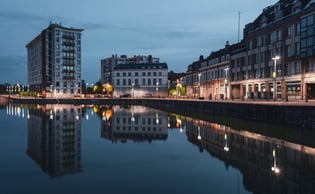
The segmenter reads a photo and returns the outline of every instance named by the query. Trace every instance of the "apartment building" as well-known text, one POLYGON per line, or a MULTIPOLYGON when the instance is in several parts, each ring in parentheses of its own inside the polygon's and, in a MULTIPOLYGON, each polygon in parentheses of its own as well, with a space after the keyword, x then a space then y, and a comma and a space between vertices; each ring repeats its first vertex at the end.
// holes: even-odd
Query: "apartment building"
POLYGON ((114 97, 129 96, 127 97, 153 96, 167 96, 168 82, 168 67, 166 63, 160 63, 160 59, 155 57, 151 55, 146 56, 136 55, 132 57, 127 57, 127 55, 123 55, 119 56, 115 55, 110 56, 112 57, 106 58, 101 60, 101 80, 102 84, 108 83, 112 85, 114 89, 113 94, 114 97))
POLYGON ((35 91, 41 93, 46 97, 71 97, 82 94, 81 93, 81 33, 84 29, 78 29, 65 27, 60 24, 54 24, 50 23, 48 27, 44 30, 26 45, 27 51, 27 76, 29 88, 30 91, 35 91))
POLYGON ((221 99, 262 99, 285 100, 294 100, 315 98, 315 71, 314 67, 315 57, 315 2, 310 0, 281 0, 273 5, 266 7, 258 17, 252 22, 246 25, 244 29, 244 39, 240 42, 211 53, 208 58, 197 61, 188 67, 186 78, 187 88, 191 88, 190 93, 194 96, 204 96, 211 99, 217 99, 218 94, 221 99))
POLYGON ((122 64, 118 65, 113 69, 112 78, 112 82, 114 90, 113 96, 117 97, 126 96, 134 97, 153 96, 168 96, 168 65, 165 63, 141 63, 139 64, 122 64))
POLYGON ((101 59, 101 82, 102 84, 106 84, 107 83, 112 84, 112 72, 114 68, 118 65, 123 64, 134 64, 155 63, 159 63, 159 58, 153 57, 152 56, 152 55, 145 56, 137 55, 128 58, 127 55, 123 55, 119 56, 115 55, 110 56, 112 57, 101 59))

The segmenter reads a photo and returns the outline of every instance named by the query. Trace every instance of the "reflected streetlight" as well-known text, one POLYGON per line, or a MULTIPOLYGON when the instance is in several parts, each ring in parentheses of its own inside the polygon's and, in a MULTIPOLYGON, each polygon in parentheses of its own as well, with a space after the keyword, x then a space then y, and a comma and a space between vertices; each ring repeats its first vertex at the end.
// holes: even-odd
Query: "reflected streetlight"
POLYGON ((228 152, 229 150, 228 143, 227 145, 228 139, 227 140, 227 135, 225 132, 224 137, 225 143, 224 150, 228 152))
POLYGON ((201 140, 200 127, 199 125, 198 128, 198 134, 197 139, 200 140, 201 140))
POLYGON ((276 101, 277 95, 277 91, 276 76, 276 70, 277 60, 281 59, 280 58, 280 56, 276 56, 271 59, 274 60, 274 66, 273 77, 274 81, 273 88, 273 97, 274 101, 276 101))
POLYGON ((271 166, 271 170, 277 174, 280 173, 280 169, 277 167, 276 160, 276 151, 274 148, 272 153, 274 162, 274 163, 272 167, 271 166))

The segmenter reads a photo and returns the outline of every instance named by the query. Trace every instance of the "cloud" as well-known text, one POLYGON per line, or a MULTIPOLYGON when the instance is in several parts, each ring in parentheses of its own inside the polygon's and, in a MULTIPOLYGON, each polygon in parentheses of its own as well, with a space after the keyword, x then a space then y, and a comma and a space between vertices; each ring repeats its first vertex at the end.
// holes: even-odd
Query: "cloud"
POLYGON ((39 15, 34 14, 25 12, 18 12, 6 11, 4 12, 0 12, 0 19, 14 21, 21 22, 30 21, 34 22, 35 21, 41 22, 43 21, 47 21, 47 18, 43 17, 39 15))
POLYGON ((0 73, 1 71, 0 83, 8 82, 13 83, 26 83, 27 71, 26 72, 27 67, 26 62, 26 57, 24 56, 10 55, 0 55, 0 73))

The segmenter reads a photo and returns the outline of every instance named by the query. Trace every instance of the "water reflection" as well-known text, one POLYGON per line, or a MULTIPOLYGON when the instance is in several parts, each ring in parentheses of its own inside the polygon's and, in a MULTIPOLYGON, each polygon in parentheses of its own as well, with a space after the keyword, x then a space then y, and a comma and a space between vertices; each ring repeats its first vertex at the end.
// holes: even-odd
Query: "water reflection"
POLYGON ((151 109, 141 106, 132 106, 128 107, 114 106, 111 107, 105 106, 98 108, 101 116, 102 116, 101 133, 102 138, 110 140, 116 143, 119 141, 123 143, 127 142, 127 140, 131 140, 135 142, 141 142, 146 141, 151 142, 155 140, 166 140, 168 135, 168 124, 167 120, 168 116, 167 113, 160 111, 151 109))
POLYGON ((186 122, 187 128, 186 133, 189 141, 199 147, 200 152, 206 151, 212 156, 216 157, 224 162, 227 168, 230 166, 240 169, 243 175, 244 185, 246 188, 254 193, 275 193, 314 193, 315 189, 314 180, 315 182, 315 148, 306 146, 302 144, 298 144, 271 137, 265 136, 248 131, 236 130, 224 125, 197 120, 190 118, 186 118, 186 122))
POLYGON ((41 167, 43 171, 47 173, 52 177, 64 175, 64 174, 81 172, 81 124, 80 117, 82 112, 81 107, 70 105, 45 105, 34 108, 30 108, 28 112, 28 133, 27 154, 41 167))
POLYGON ((84 119, 87 123, 93 117, 97 116, 100 123, 100 138, 114 144, 120 143, 164 141, 168 140, 170 130, 178 130, 179 134, 186 134, 188 142, 199 147, 199 152, 207 152, 211 156, 220 160, 225 164, 226 169, 234 168, 239 170, 244 188, 253 193, 315 193, 315 149, 304 142, 291 142, 272 135, 268 136, 254 132, 250 129, 237 130, 225 125, 159 111, 141 106, 114 106, 110 105, 92 106, 58 105, 33 106, 29 105, 20 106, 10 105, 5 108, 8 115, 28 119, 27 153, 49 176, 54 177, 66 174, 82 172, 81 161, 81 126, 84 119))

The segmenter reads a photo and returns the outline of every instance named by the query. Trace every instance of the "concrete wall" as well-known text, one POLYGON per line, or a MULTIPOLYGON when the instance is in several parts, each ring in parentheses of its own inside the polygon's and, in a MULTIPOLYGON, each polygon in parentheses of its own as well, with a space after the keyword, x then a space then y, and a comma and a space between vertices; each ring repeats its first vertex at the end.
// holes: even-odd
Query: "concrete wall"
POLYGON ((142 105, 166 111, 189 116, 201 115, 204 117, 210 117, 212 116, 224 118, 237 119, 252 121, 263 123, 279 124, 283 126, 292 126, 303 129, 315 129, 315 106, 306 103, 296 104, 271 103, 273 102, 265 103, 251 103, 231 101, 214 101, 192 100, 178 100, 154 98, 121 98, 107 99, 109 98, 96 99, 92 98, 64 99, 34 99, 10 98, 3 101, 10 103, 31 104, 93 104, 97 105, 102 104, 133 105, 142 105))

